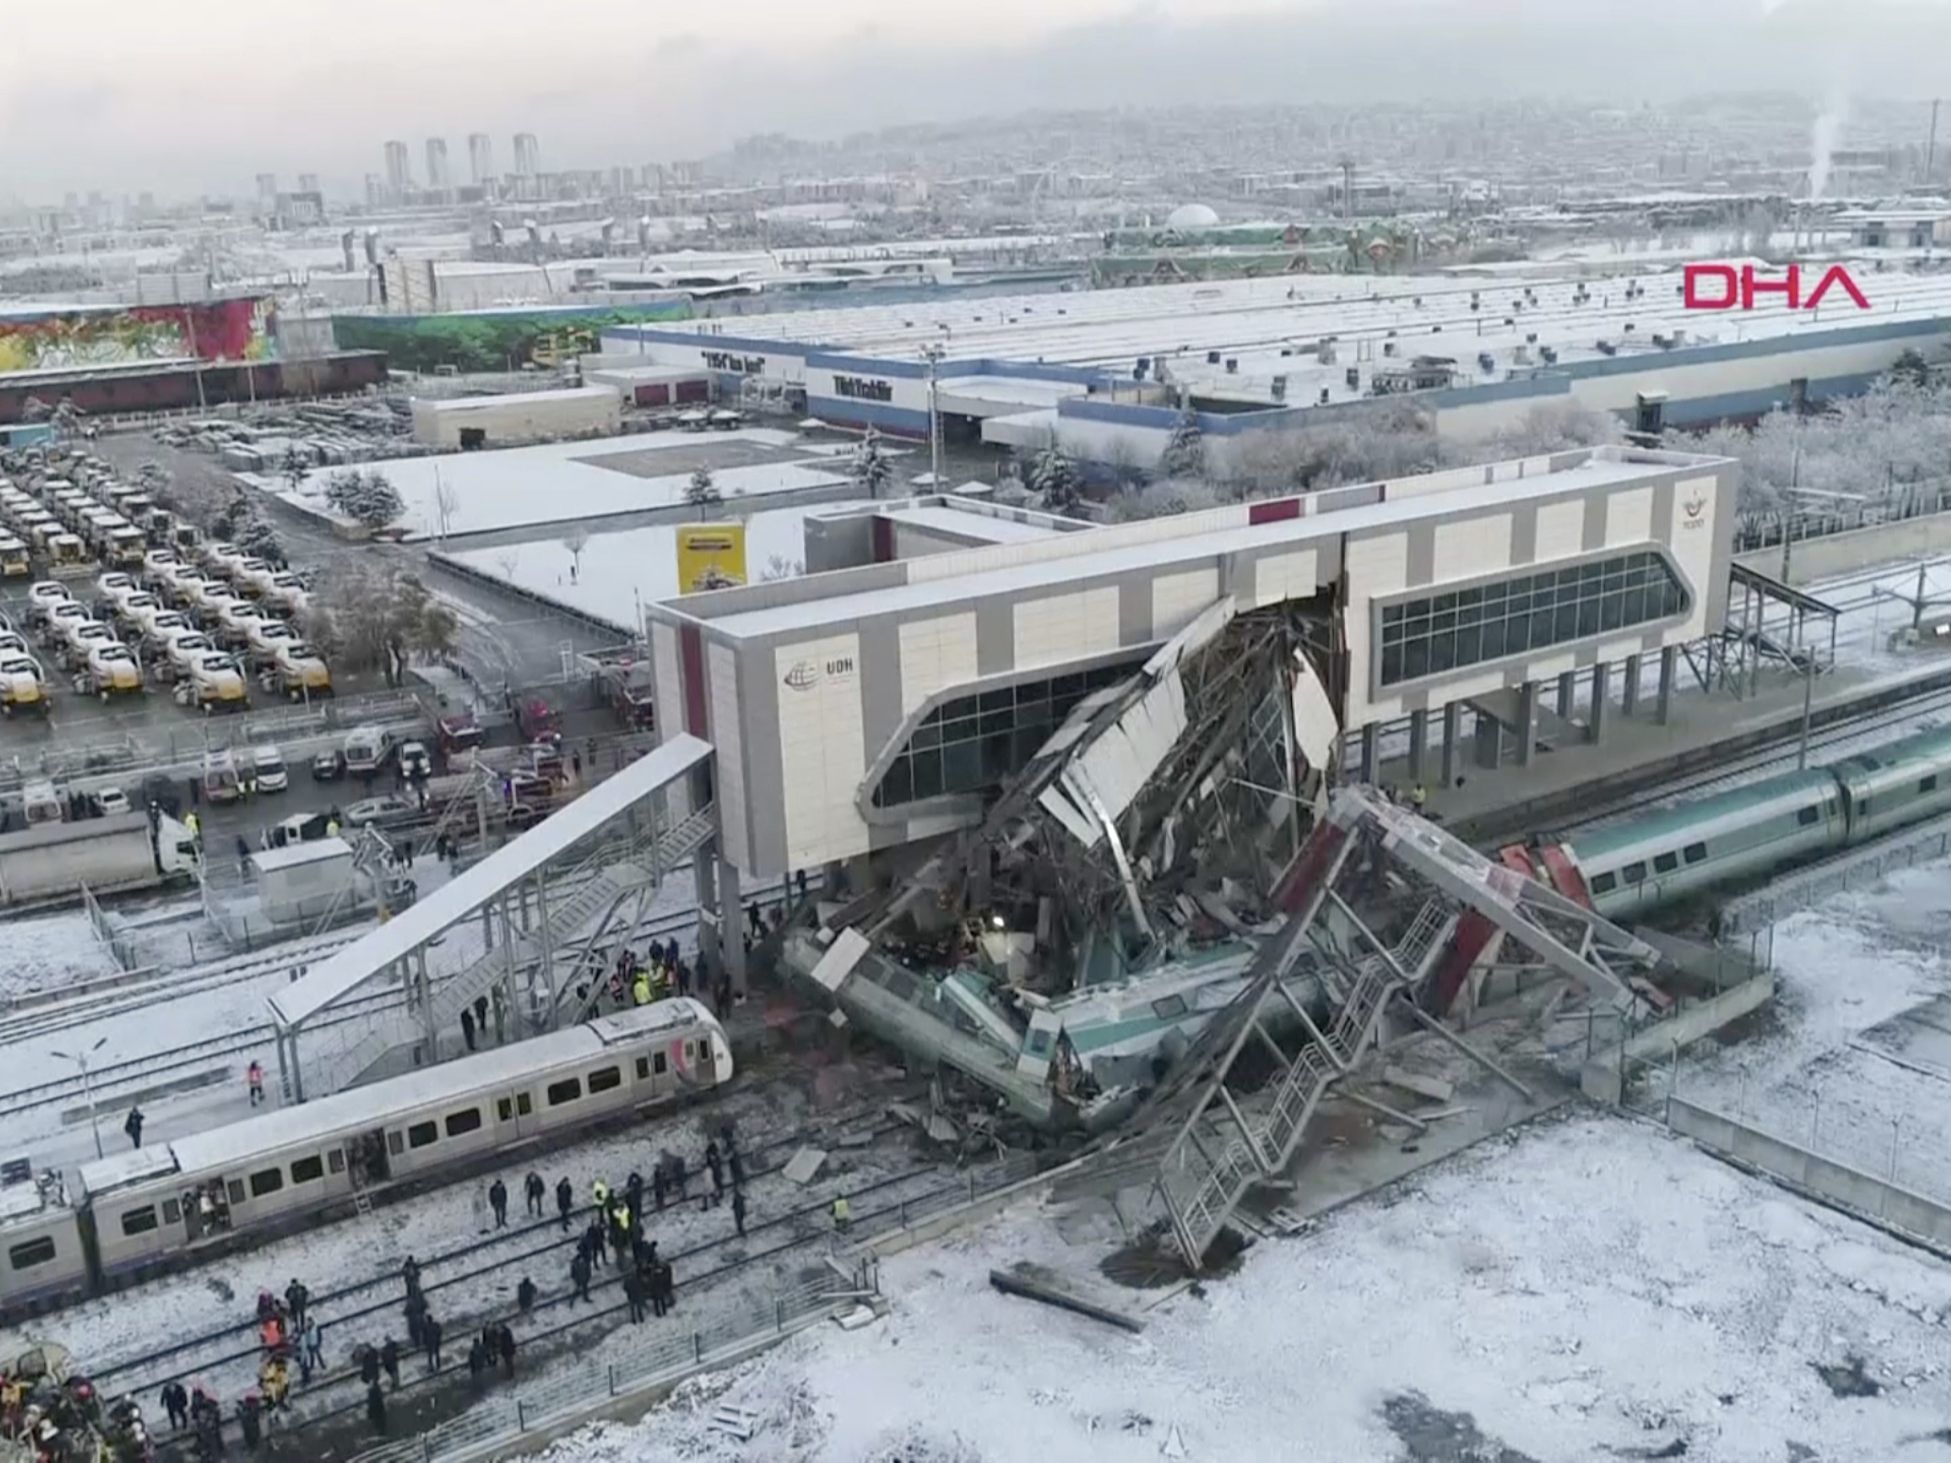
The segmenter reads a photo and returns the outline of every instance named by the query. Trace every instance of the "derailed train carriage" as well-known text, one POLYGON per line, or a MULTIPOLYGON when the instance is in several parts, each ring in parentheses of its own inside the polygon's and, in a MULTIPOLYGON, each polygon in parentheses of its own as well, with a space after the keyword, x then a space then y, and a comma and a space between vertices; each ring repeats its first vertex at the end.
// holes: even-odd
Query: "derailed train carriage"
POLYGON ((1951 811, 1951 726, 1923 732, 1814 768, 1781 775, 1723 793, 1577 835, 1570 841, 1551 839, 1503 850, 1503 859, 1611 918, 1630 917, 1734 882, 1753 879, 1873 841, 1905 827, 1951 811))
POLYGON ((78 1194, 25 1182, 0 1190, 0 1317, 29 1313, 178 1267, 396 1188, 466 1167, 492 1153, 565 1135, 601 1120, 679 1100, 728 1083, 734 1071, 729 1043, 718 1020, 696 1000, 680 997, 181 1138, 157 1142, 82 1166, 78 1194))

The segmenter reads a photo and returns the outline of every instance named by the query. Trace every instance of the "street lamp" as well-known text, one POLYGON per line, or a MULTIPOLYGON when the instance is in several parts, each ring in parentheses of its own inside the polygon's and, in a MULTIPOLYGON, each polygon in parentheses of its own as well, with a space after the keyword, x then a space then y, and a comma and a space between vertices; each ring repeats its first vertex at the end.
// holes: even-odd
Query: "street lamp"
POLYGON ((922 352, 927 365, 928 421, 931 461, 931 493, 939 494, 942 490, 941 435, 938 402, 938 366, 945 353, 939 342, 925 345, 922 352))
POLYGON ((107 1037, 103 1036, 85 1050, 77 1054, 51 1050, 50 1054, 56 1058, 73 1062, 78 1066, 83 1085, 98 1159, 105 1157, 99 1129, 98 1117, 89 1070, 89 1058, 105 1044, 107 1037))

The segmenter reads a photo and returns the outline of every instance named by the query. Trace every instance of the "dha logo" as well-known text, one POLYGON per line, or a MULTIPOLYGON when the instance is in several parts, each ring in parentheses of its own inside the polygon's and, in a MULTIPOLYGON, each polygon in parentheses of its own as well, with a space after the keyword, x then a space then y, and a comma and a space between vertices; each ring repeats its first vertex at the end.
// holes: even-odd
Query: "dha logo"
POLYGON ((1739 270, 1724 264, 1690 264, 1683 266, 1683 304, 1688 310, 1755 310, 1758 295, 1780 295, 1788 309, 1817 309, 1830 288, 1838 286, 1861 311, 1871 309, 1869 301, 1843 265, 1833 265, 1822 274, 1813 293, 1804 299, 1801 292, 1801 278, 1798 265, 1788 264, 1781 279, 1758 277, 1753 265, 1742 265, 1739 270))

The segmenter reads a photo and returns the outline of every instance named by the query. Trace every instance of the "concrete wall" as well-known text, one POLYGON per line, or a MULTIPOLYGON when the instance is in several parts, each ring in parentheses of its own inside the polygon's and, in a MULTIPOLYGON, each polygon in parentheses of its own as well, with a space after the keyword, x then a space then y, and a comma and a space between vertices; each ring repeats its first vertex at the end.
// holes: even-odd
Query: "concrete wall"
POLYGON ((1668 1126, 1712 1150, 1850 1210, 1879 1225, 1940 1246, 1951 1246, 1951 1207, 1883 1179, 1818 1154, 1709 1109, 1675 1097, 1668 1107, 1668 1126))
POLYGON ((482 430, 488 446, 620 430, 621 395, 608 387, 593 387, 577 390, 511 394, 488 397, 448 399, 416 398, 412 404, 415 439, 430 446, 459 447, 464 430, 482 430))
MULTIPOLYGON (((1768 1003, 1776 992, 1773 972, 1765 972, 1711 998, 1687 1006, 1674 1016, 1642 1030, 1623 1044, 1627 1062, 1656 1063, 1768 1003)), ((1581 1072, 1581 1091, 1590 1099, 1617 1106, 1624 1098, 1624 1081, 1620 1050, 1615 1048, 1587 1063, 1581 1072)))
MULTIPOLYGON (((1842 533, 1795 541, 1790 552, 1790 580, 1798 586, 1871 566, 1951 550, 1951 514, 1931 514, 1842 533)), ((1771 577, 1780 577, 1783 550, 1779 544, 1739 556, 1739 562, 1771 577)))

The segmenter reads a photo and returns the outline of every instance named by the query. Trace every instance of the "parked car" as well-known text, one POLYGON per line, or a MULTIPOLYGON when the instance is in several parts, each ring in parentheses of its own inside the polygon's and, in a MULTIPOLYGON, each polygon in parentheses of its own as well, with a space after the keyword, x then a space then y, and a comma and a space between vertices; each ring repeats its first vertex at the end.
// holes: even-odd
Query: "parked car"
POLYGON ((409 741, 401 744, 398 755, 401 773, 408 779, 418 780, 430 777, 432 773, 431 757, 425 745, 418 741, 409 741))
POLYGON ((292 815, 267 829, 266 842, 273 848, 281 848, 300 843, 322 840, 328 836, 330 825, 329 813, 307 813, 292 815))
POLYGON ((110 816, 128 813, 131 809, 129 798, 121 788, 112 786, 97 790, 93 796, 95 807, 101 816, 110 816))
POLYGON ((311 760, 311 776, 315 782, 332 782, 341 780, 346 776, 347 768, 346 758, 342 750, 334 748, 319 752, 311 760))
POLYGON ((389 827, 413 820, 419 816, 420 810, 417 803, 410 799, 393 795, 383 795, 361 800, 350 805, 344 810, 346 826, 354 828, 373 827, 389 827))
POLYGON ((277 747, 268 744, 255 746, 250 753, 254 774, 254 785, 258 792, 278 792, 286 790, 289 784, 288 773, 285 760, 277 747))

